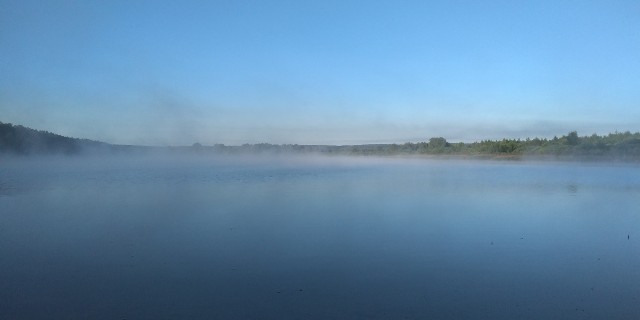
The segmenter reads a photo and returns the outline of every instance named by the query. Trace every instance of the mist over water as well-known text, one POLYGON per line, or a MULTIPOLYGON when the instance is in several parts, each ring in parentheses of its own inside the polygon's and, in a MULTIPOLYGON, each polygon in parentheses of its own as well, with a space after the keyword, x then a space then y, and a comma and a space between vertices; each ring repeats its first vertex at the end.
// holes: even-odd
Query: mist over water
POLYGON ((2 160, 0 175, 0 318, 29 319, 89 318, 94 319, 474 319, 530 319, 551 318, 574 319, 633 319, 640 315, 640 211, 640 172, 636 165, 440 160, 362 157, 290 156, 216 156, 112 157, 2 160))

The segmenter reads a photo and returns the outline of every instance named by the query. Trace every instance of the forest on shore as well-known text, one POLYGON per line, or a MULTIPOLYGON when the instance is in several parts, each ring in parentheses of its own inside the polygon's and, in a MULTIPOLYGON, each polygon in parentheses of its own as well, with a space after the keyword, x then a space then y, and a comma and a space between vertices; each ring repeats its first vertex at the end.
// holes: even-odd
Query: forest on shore
POLYGON ((187 147, 157 147, 109 144, 104 142, 68 137, 45 131, 37 130, 13 124, 0 122, 0 154, 29 155, 69 155, 99 153, 108 154, 143 153, 162 151, 174 153, 219 154, 272 153, 314 153, 344 155, 373 155, 383 156, 406 155, 423 155, 503 159, 518 159, 529 157, 565 159, 640 161, 640 132, 616 132, 604 135, 579 136, 577 132, 572 131, 562 137, 490 140, 468 143, 459 142, 451 143, 442 137, 433 137, 423 142, 395 144, 326 145, 270 144, 269 143, 245 144, 238 146, 228 146, 221 144, 207 146, 197 143, 187 147))
POLYGON ((46 131, 37 130, 18 125, 14 125, 10 123, 4 123, 0 122, 0 154, 35 155, 63 154, 68 155, 77 154, 92 150, 109 149, 109 144, 92 140, 67 137, 46 131))

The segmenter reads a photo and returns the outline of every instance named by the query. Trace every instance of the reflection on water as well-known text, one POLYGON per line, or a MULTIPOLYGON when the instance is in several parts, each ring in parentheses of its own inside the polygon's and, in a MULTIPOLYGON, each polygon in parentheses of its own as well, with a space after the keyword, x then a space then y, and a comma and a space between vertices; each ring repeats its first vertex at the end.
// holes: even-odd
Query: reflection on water
POLYGON ((557 318, 570 319, 637 318, 640 313, 640 211, 640 172, 636 166, 626 166, 371 159, 276 159, 257 161, 199 159, 121 160, 5 163, 0 170, 0 318, 193 319, 346 319, 524 319, 557 318))

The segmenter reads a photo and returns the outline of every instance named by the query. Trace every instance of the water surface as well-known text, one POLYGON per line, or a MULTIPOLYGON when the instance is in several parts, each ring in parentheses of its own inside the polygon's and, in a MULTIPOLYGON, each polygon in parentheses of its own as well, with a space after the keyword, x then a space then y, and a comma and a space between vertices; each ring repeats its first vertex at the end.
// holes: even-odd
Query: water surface
POLYGON ((384 319, 632 319, 640 317, 640 168, 632 165, 608 164, 443 161, 419 159, 327 158, 214 159, 204 158, 75 159, 0 161, 0 318, 5 319, 384 319))

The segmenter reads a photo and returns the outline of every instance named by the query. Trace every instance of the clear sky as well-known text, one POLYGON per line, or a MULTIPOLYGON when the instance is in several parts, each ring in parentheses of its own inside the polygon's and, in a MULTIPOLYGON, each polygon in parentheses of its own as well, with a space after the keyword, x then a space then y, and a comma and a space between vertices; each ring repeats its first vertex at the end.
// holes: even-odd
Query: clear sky
POLYGON ((452 141, 472 141, 490 138, 553 137, 576 129, 580 135, 640 129, 640 0, 566 1, 399 1, 299 1, 56 1, 0 0, 0 120, 67 135, 125 144, 171 145, 259 143, 337 144, 422 141, 437 135, 452 141))

